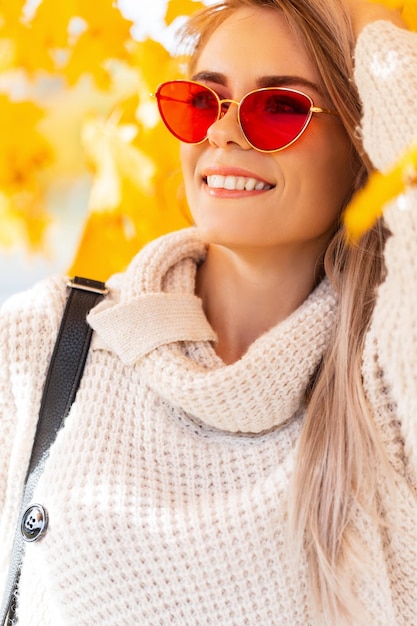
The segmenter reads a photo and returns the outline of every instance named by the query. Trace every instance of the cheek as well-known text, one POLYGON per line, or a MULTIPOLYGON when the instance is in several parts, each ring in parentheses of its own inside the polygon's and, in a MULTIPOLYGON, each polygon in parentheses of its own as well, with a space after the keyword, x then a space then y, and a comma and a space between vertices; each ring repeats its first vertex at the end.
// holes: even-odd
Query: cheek
POLYGON ((328 193, 333 195, 337 202, 341 207, 345 206, 351 194, 355 184, 356 176, 352 147, 346 142, 340 142, 336 150, 332 149, 325 167, 327 171, 324 189, 328 188, 328 193))
POLYGON ((198 146, 181 143, 180 146, 180 157, 181 165, 185 182, 193 182, 196 169, 197 162, 199 154, 198 146))
POLYGON ((303 232, 308 236, 316 237, 333 231, 334 227, 338 222, 342 211, 353 187, 354 179, 352 152, 350 143, 344 134, 333 133, 329 135, 317 132, 305 137, 305 141, 296 146, 293 152, 288 151, 285 157, 286 161, 281 161, 282 170, 284 175, 284 190, 283 195, 284 205, 291 208, 291 214, 294 228, 299 232, 303 232))
POLYGON ((180 158, 186 196, 191 209, 193 204, 193 200, 195 193, 195 175, 197 159, 196 146, 180 143, 180 158))
POLYGON ((317 197, 327 204, 331 204, 338 207, 343 207, 352 190, 356 176, 355 175, 353 161, 353 151, 350 142, 344 132, 337 132, 330 135, 324 135, 316 143, 315 149, 310 155, 310 163, 312 183, 315 187, 317 197))

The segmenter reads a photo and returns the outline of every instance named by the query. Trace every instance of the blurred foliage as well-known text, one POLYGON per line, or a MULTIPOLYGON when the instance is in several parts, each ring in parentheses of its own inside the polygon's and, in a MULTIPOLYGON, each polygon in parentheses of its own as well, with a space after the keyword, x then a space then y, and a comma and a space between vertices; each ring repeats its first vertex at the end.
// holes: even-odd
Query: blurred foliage
MULTIPOLYGON (((91 176, 89 200, 82 232, 70 272, 106 279, 112 273, 123 269, 140 247, 155 236, 191 224, 182 190, 177 143, 164 129, 157 112, 156 102, 150 95, 161 81, 182 76, 183 59, 171 55, 155 40, 134 41, 131 35, 132 22, 123 17, 113 0, 100 0, 100 7, 92 0, 43 0, 35 6, 23 0, 1 0, 0 5, 0 221, 0 248, 4 249, 24 245, 28 251, 45 252, 48 228, 52 220, 48 207, 49 192, 62 180, 69 186, 87 174, 91 176)), ((193 0, 169 0, 167 7, 166 23, 203 5, 193 0)))
POLYGON ((355 197, 346 210, 344 220, 349 238, 355 241, 359 240, 362 234, 372 227, 381 215, 386 204, 403 194, 408 186, 417 185, 417 141, 390 171, 384 174, 377 171, 372 174, 365 188, 356 193, 355 197))

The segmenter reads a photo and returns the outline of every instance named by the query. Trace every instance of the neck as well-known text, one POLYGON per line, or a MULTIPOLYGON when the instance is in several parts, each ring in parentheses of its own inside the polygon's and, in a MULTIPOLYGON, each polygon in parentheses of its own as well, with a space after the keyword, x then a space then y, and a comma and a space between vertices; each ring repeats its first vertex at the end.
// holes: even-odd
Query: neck
POLYGON ((303 303, 319 281, 321 269, 316 251, 313 261, 304 246, 301 250, 261 251, 235 251, 216 245, 210 245, 204 264, 199 269, 197 279, 197 293, 202 299, 206 316, 218 336, 217 353, 225 363, 232 363, 238 360, 258 337, 286 318, 303 303))

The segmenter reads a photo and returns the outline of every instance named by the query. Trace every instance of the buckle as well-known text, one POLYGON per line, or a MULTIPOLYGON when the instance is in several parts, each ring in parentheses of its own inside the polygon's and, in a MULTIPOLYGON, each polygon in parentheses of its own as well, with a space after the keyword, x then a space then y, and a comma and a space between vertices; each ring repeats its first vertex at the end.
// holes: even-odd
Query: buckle
POLYGON ((108 289, 104 282, 94 280, 76 276, 72 279, 67 282, 67 287, 72 289, 76 289, 93 293, 99 294, 104 296, 108 294, 108 289))

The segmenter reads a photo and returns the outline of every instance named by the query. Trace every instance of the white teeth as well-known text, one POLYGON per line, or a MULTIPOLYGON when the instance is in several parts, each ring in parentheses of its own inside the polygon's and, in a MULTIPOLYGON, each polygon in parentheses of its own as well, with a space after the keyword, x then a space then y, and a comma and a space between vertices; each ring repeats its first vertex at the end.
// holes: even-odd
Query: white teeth
POLYGON ((230 176, 226 176, 224 180, 224 187, 225 189, 234 190, 236 187, 236 182, 234 177, 230 176))
POLYGON ((256 179, 251 178, 246 180, 245 189, 246 191, 250 191, 254 190, 257 183, 256 179))
POLYGON ((228 176, 216 175, 207 176, 207 185, 212 188, 244 191, 242 190, 251 191, 255 190, 259 191, 272 189, 272 186, 256 179, 229 175, 228 176))
POLYGON ((225 181, 225 177, 216 175, 210 177, 210 183, 208 178, 208 182, 209 186, 216 188, 224 188, 225 181))

